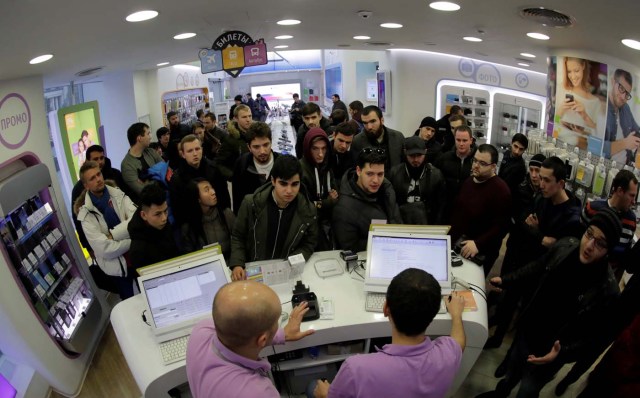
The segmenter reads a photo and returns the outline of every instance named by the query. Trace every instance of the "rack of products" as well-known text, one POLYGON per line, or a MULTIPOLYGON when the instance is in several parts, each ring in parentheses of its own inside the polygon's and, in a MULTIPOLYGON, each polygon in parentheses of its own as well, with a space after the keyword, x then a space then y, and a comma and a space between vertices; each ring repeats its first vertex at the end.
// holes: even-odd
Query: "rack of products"
POLYGON ((68 355, 79 354, 87 348, 93 328, 100 318, 101 310, 89 285, 85 280, 74 257, 57 214, 54 196, 50 190, 50 177, 48 169, 45 165, 40 164, 27 168, 17 173, 0 183, 0 233, 4 250, 8 257, 8 266, 25 299, 29 302, 35 315, 49 334, 68 355))
POLYGON ((468 125, 477 139, 482 139, 486 137, 489 124, 489 117, 490 101, 488 92, 479 91, 479 94, 473 95, 468 94, 469 90, 462 90, 462 94, 446 93, 445 113, 450 113, 451 106, 458 105, 463 109, 463 113, 468 125))
POLYGON ((498 103, 494 105, 497 107, 496 118, 494 124, 493 135, 496 146, 508 146, 511 142, 511 138, 518 133, 527 134, 530 130, 539 128, 540 110, 527 107, 515 104, 498 103))
POLYGON ((164 93, 161 98, 161 106, 164 125, 168 127, 168 121, 166 117, 166 114, 171 111, 177 112, 181 123, 190 124, 192 121, 197 120, 196 113, 199 109, 205 109, 205 105, 208 104, 208 89, 204 87, 202 88, 198 88, 174 91, 164 93))

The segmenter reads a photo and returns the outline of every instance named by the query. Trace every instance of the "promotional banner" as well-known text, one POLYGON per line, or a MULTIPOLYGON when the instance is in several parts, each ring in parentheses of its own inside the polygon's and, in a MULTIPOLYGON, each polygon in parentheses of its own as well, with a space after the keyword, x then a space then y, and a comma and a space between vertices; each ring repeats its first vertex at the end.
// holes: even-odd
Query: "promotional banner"
POLYGON ((248 34, 240 31, 230 31, 224 33, 217 38, 214 42, 211 49, 203 49, 199 51, 199 56, 201 63, 201 72, 204 74, 223 70, 233 77, 237 77, 245 67, 268 64, 267 53, 267 49, 263 39, 254 41, 248 34))
POLYGON ((616 161, 618 165, 625 164, 640 167, 640 159, 638 151, 640 144, 640 128, 637 121, 640 116, 640 105, 634 85, 634 81, 638 82, 638 76, 632 76, 630 72, 619 68, 610 67, 609 76, 609 85, 603 155, 608 158, 616 161))

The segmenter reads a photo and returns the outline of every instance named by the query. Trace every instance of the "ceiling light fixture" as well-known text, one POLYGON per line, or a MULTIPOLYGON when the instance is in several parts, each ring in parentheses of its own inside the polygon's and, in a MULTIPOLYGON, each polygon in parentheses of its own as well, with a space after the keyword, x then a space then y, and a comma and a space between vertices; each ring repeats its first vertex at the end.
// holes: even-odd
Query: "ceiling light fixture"
POLYGON ((364 35, 356 35, 358 36, 354 36, 353 39, 358 40, 369 40, 371 37, 364 35))
POLYGON ((142 10, 144 11, 139 11, 131 14, 126 17, 126 21, 131 22, 139 22, 149 20, 154 18, 158 16, 158 12, 153 10, 142 10))
POLYGON ((380 24, 381 27, 386 28, 395 29, 402 28, 403 26, 402 24, 389 22, 388 23, 384 23, 380 24))
POLYGON ((550 37, 542 33, 530 32, 531 33, 527 33, 527 36, 534 39, 541 40, 549 40, 550 38, 550 37))
POLYGON ((520 53, 521 56, 529 58, 535 58, 537 57, 533 54, 529 53, 520 53))
POLYGON ((288 39, 292 39, 294 37, 290 35, 279 35, 281 36, 276 36, 275 39, 282 40, 288 39))
POLYGON ((157 66, 164 66, 169 64, 169 62, 161 62, 163 63, 158 63, 157 66))
POLYGON ((277 24, 280 25, 288 26, 291 25, 296 25, 301 23, 301 21, 300 20, 292 19, 287 19, 278 21, 277 20, 277 24))
POLYGON ((191 38, 196 36, 196 33, 180 33, 182 34, 175 35, 173 38, 177 40, 181 40, 191 38))
POLYGON ((290 47, 287 45, 278 45, 273 47, 275 48, 273 49, 282 49, 290 47))
POLYGON ((442 1, 436 1, 438 2, 433 2, 429 4, 429 7, 436 10, 441 11, 456 11, 460 9, 461 7, 457 4, 452 2, 442 1))
POLYGON ((518 64, 519 66, 528 67, 530 66, 530 64, 524 63, 523 62, 519 62, 518 64))
POLYGON ((34 58, 29 61, 30 64, 37 64, 45 62, 53 58, 53 55, 51 54, 46 54, 34 58))
POLYGON ((626 46, 636 50, 640 50, 640 41, 635 40, 631 39, 622 39, 621 42, 626 46))
POLYGON ((467 37, 463 37, 463 41, 464 40, 472 42, 480 42, 484 41, 480 38, 468 36, 467 37))

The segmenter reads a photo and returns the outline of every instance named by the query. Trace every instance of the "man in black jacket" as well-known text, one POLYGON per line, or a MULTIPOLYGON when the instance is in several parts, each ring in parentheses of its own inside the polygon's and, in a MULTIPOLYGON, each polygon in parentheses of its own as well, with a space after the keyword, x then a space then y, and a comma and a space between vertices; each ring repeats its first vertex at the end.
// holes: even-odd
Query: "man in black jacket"
POLYGON ((404 133, 394 130, 384 125, 384 118, 381 109, 376 106, 372 105, 364 108, 362 112, 361 119, 364 127, 362 133, 355 136, 353 140, 351 149, 356 158, 363 148, 370 147, 380 148, 384 150, 386 155, 385 166, 385 172, 389 172, 392 167, 403 163, 403 155, 402 150, 404 139, 404 133))
POLYGON ((435 135, 435 139, 442 144, 445 142, 445 137, 453 137, 454 129, 450 122, 450 118, 453 116, 463 116, 463 109, 458 105, 454 105, 450 107, 450 112, 438 120, 437 121, 437 125, 438 127, 435 135))
POLYGON ((575 361, 582 349, 597 340, 597 330, 605 315, 604 310, 609 302, 617 297, 619 290, 606 258, 607 253, 618 243, 621 230, 621 224, 616 214, 608 208, 595 215, 580 240, 572 237, 560 240, 541 258, 510 274, 490 279, 493 285, 506 289, 516 289, 528 280, 539 280, 535 292, 521 316, 509 355, 506 376, 496 385, 496 390, 481 394, 476 397, 507 397, 512 389, 520 381, 519 397, 537 397, 540 391, 564 364, 575 361))
POLYGON ((358 131, 357 124, 353 119, 348 122, 341 123, 335 127, 335 129, 333 137, 329 137, 331 144, 328 156, 330 160, 330 166, 333 172, 335 178, 339 183, 346 172, 355 167, 355 160, 351 151, 351 145, 354 138, 358 131))
POLYGON ((512 137, 511 147, 504 152, 504 155, 499 168, 498 176, 500 177, 506 182, 512 193, 512 198, 515 199, 514 191, 516 192, 520 184, 524 179, 526 175, 526 167, 522 156, 528 147, 528 139, 523 133, 517 133, 512 137))

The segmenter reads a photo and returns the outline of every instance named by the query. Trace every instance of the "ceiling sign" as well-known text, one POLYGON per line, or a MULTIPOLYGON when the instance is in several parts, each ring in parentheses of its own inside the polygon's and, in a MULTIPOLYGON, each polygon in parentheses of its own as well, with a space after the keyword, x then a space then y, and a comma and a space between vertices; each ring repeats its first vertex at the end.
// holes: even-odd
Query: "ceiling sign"
POLYGON ((237 77, 245 67, 250 66, 263 65, 268 63, 267 56, 267 49, 263 39, 253 40, 250 36, 243 32, 239 31, 231 31, 223 33, 214 42, 211 49, 202 49, 198 52, 201 63, 201 71, 203 74, 215 72, 223 70, 233 77, 237 77))

